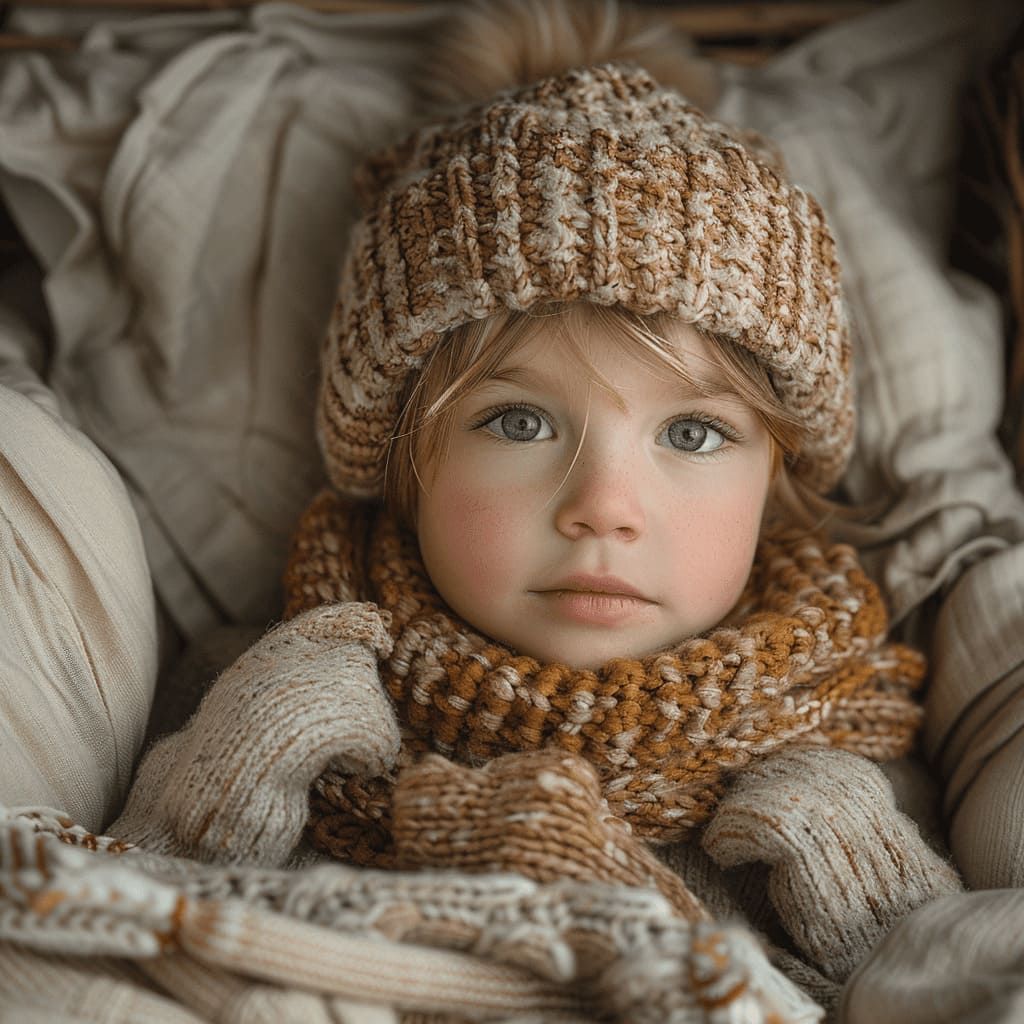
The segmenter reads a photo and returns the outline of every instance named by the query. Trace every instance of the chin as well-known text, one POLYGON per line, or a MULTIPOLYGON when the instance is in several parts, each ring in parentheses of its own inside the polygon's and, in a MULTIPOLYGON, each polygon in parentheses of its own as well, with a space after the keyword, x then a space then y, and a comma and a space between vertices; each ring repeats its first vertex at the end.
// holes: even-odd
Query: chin
POLYGON ((622 643, 603 649, 608 640, 606 635, 601 638, 604 643, 592 644, 582 643, 578 641, 537 650, 527 650, 520 648, 520 652, 535 659, 542 664, 563 664, 577 670, 597 671, 609 662, 616 659, 640 659, 652 654, 671 648, 672 644, 651 645, 622 643))

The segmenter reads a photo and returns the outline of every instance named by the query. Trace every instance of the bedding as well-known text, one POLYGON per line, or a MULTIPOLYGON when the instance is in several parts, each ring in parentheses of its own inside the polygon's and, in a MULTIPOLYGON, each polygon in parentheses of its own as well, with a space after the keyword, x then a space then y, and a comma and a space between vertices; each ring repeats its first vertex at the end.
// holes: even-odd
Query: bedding
POLYGON ((1014 462, 1019 483, 1024 480, 1024 246, 1024 174, 1019 153, 1021 112, 1024 108, 1024 26, 1019 26, 993 61, 969 87, 964 105, 964 124, 958 171, 951 252, 952 263, 990 285, 1001 300, 1007 322, 1006 393, 1000 436, 1014 462))
MULTIPOLYGON (((289 861, 258 871, 186 861, 102 838, 121 807, 143 737, 180 725, 217 672, 279 616, 287 538, 322 477, 311 424, 319 338, 329 313, 351 204, 349 177, 358 157, 410 123, 417 47, 445 9, 434 5, 409 14, 327 16, 272 3, 252 10, 110 20, 93 27, 73 55, 16 54, 0 64, 0 194, 37 260, 0 283, 0 503, 5 595, 0 620, 1 697, 0 1020, 395 1020, 415 1009, 482 1019, 574 1019, 564 992, 579 983, 583 950, 604 949, 610 977, 648 979, 647 994, 614 1005, 620 1019, 658 1019, 656 975, 697 967, 701 939, 756 992, 748 1020, 781 1007, 794 1019, 816 1019, 808 992, 838 1020, 1010 1021, 1023 984, 1003 950, 1024 922, 1020 892, 947 895, 907 917, 839 990, 780 954, 776 961, 803 989, 786 987, 729 931, 672 933, 654 896, 608 886, 583 947, 568 938, 580 895, 494 878, 488 918, 477 877, 464 893, 471 935, 441 909, 430 876, 377 876, 289 861), (370 941, 383 966, 374 990, 352 950, 370 941), (515 999, 486 1009, 485 985, 500 982, 515 999), (535 930, 501 944, 500 915, 535 930), (412 977, 425 983, 405 1004, 392 994, 412 977), (451 979, 445 995, 425 986, 432 969, 451 979), (337 913, 316 917, 315 902, 330 898, 337 913), (631 946, 614 923, 635 922, 631 946)), ((904 0, 807 37, 760 67, 713 65, 717 116, 772 138, 796 179, 820 197, 834 225, 855 322, 860 412, 858 454, 843 484, 873 515, 848 535, 883 588, 902 636, 926 647, 932 664, 922 758, 891 769, 898 796, 927 831, 938 822, 937 800, 950 831, 931 831, 975 890, 1019 886, 1024 874, 1020 747, 1024 665, 1024 503, 996 434, 1003 390, 1002 324, 992 291, 947 263, 960 90, 1003 45, 1019 16, 1010 3, 904 0)), ((700 862, 723 912, 743 879, 721 878, 700 862)))

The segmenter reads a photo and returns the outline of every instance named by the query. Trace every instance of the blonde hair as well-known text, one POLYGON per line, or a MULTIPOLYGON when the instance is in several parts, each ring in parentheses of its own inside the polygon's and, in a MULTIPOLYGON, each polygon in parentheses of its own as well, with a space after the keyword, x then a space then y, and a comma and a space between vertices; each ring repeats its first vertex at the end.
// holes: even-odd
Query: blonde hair
MULTIPOLYGON (((615 395, 615 390, 591 365, 582 341, 588 326, 596 323, 655 369, 667 369, 698 393, 707 394, 712 388, 709 379, 685 364, 671 338, 676 320, 668 314, 639 315, 618 306, 607 307, 582 302, 541 304, 525 312, 505 312, 455 327, 434 349, 420 373, 414 377, 402 399, 400 417, 389 444, 384 483, 384 504, 408 526, 415 530, 419 490, 425 487, 420 468, 433 469, 446 459, 459 400, 494 375, 510 354, 543 325, 556 327, 563 341, 599 384, 615 395)), ((787 469, 803 447, 803 431, 799 420, 777 396, 766 368, 749 350, 705 332, 712 367, 763 423, 771 440, 773 482, 765 520, 816 530, 837 513, 839 506, 815 493, 787 469)))

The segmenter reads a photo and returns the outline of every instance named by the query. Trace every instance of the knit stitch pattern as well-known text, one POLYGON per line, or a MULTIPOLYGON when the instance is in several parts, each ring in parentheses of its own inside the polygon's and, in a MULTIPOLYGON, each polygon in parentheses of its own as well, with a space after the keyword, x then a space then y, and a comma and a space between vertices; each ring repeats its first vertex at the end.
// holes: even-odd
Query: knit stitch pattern
POLYGON ((704 847, 723 868, 753 861, 772 864, 768 892, 794 942, 832 977, 843 981, 868 953, 880 935, 886 934, 911 910, 939 896, 959 890, 956 871, 923 843, 913 841, 911 821, 896 812, 892 789, 877 765, 843 751, 789 750, 740 774, 702 838, 704 847))
POLYGON ((659 889, 680 916, 695 922, 709 920, 708 913, 678 875, 664 866, 643 843, 636 841, 628 824, 611 812, 592 766, 579 757, 550 749, 503 755, 479 769, 468 769, 435 755, 428 755, 402 773, 393 798, 393 828, 398 866, 471 872, 516 871, 542 883, 570 878, 659 889))
POLYGON ((543 1024, 600 1020, 644 1024, 816 1024, 821 1011, 768 963, 753 938, 740 927, 683 921, 654 890, 567 881, 542 886, 518 876, 356 871, 336 864, 294 871, 208 866, 89 833, 61 815, 43 810, 0 810, 0 996, 32 1003, 42 982, 69 1019, 92 1007, 98 1019, 190 1024, 202 1021, 346 1021, 355 1001, 378 1007, 372 1020, 399 1020, 385 1008, 405 1011, 401 1020, 441 1024, 525 1017, 543 1024))
POLYGON ((368 163, 360 176, 364 214, 353 230, 323 351, 317 430, 329 477, 342 494, 365 497, 381 495, 385 455, 409 383, 450 328, 506 310, 527 310, 539 303, 586 301, 647 314, 665 312, 745 347, 766 363, 782 401, 798 416, 807 436, 793 470, 816 490, 827 491, 837 480, 852 448, 854 425, 849 345, 834 244, 818 203, 745 146, 740 138, 638 69, 604 65, 570 71, 418 132, 368 163))

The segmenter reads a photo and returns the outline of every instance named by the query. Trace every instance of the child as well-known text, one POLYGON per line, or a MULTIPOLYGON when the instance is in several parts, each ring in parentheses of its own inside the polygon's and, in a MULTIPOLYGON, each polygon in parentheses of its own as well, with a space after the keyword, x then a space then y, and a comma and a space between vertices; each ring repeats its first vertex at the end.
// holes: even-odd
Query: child
MULTIPOLYGON (((385 499, 383 515, 321 498, 304 524, 290 572, 291 614, 325 599, 370 600, 388 613, 396 650, 381 672, 413 749, 432 749, 469 764, 552 744, 597 765, 609 804, 642 835, 663 842, 686 835, 709 818, 732 773, 769 751, 826 744, 885 759, 906 752, 919 715, 909 695, 922 675, 918 657, 884 641, 884 612, 847 548, 822 551, 806 534, 781 530, 818 519, 851 450, 853 427, 849 347, 833 244, 818 204, 730 134, 639 71, 609 66, 571 71, 422 132, 374 161, 364 181, 367 214, 355 229, 323 362, 319 427, 327 467, 337 493, 385 499)), ((321 802, 320 844, 346 857, 353 851, 329 832, 339 826, 321 802)), ((327 802, 358 814, 337 784, 327 802)))
MULTIPOLYGON (((952 871, 926 847, 869 759, 889 759, 908 751, 920 714, 912 696, 924 669, 916 653, 885 641, 885 610, 849 548, 823 546, 806 527, 821 519, 854 441, 849 345, 833 243, 817 203, 733 135, 637 69, 608 65, 578 69, 510 93, 420 132, 368 164, 362 183, 365 214, 354 230, 324 355, 318 431, 332 485, 303 517, 286 581, 291 621, 232 669, 236 683, 220 682, 177 747, 202 771, 188 784, 158 746, 140 775, 142 786, 165 786, 163 829, 189 854, 280 862, 307 822, 293 805, 318 776, 308 826, 320 849, 359 863, 518 871, 541 880, 575 877, 658 885, 682 914, 699 921, 708 911, 635 837, 663 845, 703 832, 704 847, 724 866, 760 859, 774 866, 768 891, 797 948, 824 976, 840 982, 882 933, 917 904, 958 885, 952 871), (342 686, 385 687, 400 728, 400 752, 383 741, 361 760, 314 740, 287 716, 310 705, 309 679, 323 679, 322 700, 342 686), (258 771, 292 795, 288 813, 253 809, 233 794, 254 762, 239 738, 227 745, 202 724, 230 712, 250 746, 261 713, 288 739, 258 771), (251 681, 288 657, 307 659, 266 698, 251 681), (302 733, 302 757, 283 755, 302 733), (329 660, 305 654, 313 641, 329 660)), ((337 713, 332 735, 372 735, 391 709, 368 701, 337 713)), ((136 795, 115 833, 139 841, 152 836, 153 811, 136 795)))
POLYGON ((642 78, 602 73, 571 78, 489 107, 476 123, 432 129, 376 165, 378 204, 357 228, 326 357, 319 425, 329 473, 342 493, 380 496, 416 535, 429 579, 449 607, 484 633, 523 654, 594 670, 612 657, 645 656, 716 626, 734 606, 749 573, 766 505, 808 521, 821 506, 812 496, 834 484, 854 438, 847 349, 832 243, 816 204, 679 101, 642 78), (617 585, 644 592, 630 600, 592 596, 617 585), (616 584, 598 577, 633 576, 616 584))

